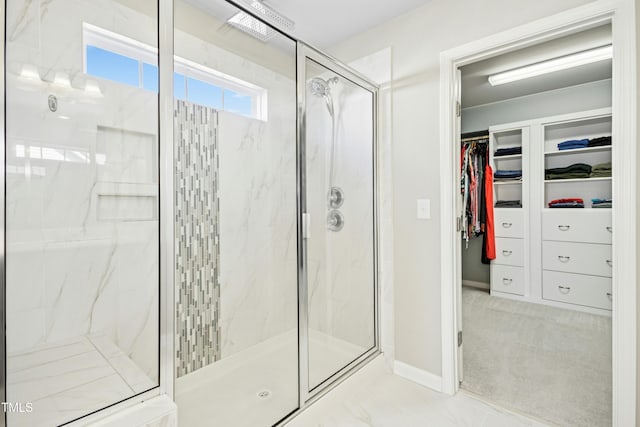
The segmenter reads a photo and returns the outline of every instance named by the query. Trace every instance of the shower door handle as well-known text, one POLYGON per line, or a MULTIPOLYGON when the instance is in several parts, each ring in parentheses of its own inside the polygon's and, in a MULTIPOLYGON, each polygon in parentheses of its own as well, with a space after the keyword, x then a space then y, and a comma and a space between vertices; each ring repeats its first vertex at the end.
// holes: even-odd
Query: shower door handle
POLYGON ((311 236, 311 229, 310 224, 311 220, 310 215, 309 213, 303 213, 302 216, 302 235, 303 239, 309 239, 311 236))

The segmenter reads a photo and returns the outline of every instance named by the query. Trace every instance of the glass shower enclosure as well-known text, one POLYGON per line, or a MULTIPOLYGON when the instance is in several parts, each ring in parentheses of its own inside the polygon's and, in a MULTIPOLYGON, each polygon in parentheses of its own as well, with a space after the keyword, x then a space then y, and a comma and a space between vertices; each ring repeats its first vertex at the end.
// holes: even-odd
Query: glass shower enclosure
POLYGON ((128 0, 7 0, 4 60, 6 114, 2 168, 4 215, 2 271, 6 325, 3 340, 6 368, 3 372, 4 400, 23 406, 0 417, 0 426, 42 427, 79 424, 167 393, 178 405, 179 425, 271 426, 290 418, 379 352, 378 318, 376 162, 377 86, 358 73, 286 33, 292 23, 261 2, 178 0, 139 2, 128 0))
POLYGON ((375 144, 376 88, 351 70, 307 46, 299 46, 298 60, 299 74, 301 164, 302 255, 300 340, 301 344, 301 382, 308 397, 377 349, 376 235, 376 200, 375 195, 376 157, 375 144))

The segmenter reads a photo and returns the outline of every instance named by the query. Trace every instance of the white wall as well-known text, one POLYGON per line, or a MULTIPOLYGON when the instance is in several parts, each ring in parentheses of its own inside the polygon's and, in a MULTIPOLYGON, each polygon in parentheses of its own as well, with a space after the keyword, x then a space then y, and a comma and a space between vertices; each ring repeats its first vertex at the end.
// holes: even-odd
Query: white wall
POLYGON ((393 50, 393 87, 392 112, 394 176, 395 314, 395 358, 400 361, 436 375, 441 375, 440 281, 440 174, 438 160, 439 144, 439 52, 512 27, 589 2, 585 0, 570 0, 564 1, 544 0, 533 3, 529 1, 486 0, 481 2, 470 0, 433 0, 423 6, 331 48, 331 54, 346 62, 390 46, 393 50), (428 198, 432 200, 432 220, 416 220, 416 198, 428 198))

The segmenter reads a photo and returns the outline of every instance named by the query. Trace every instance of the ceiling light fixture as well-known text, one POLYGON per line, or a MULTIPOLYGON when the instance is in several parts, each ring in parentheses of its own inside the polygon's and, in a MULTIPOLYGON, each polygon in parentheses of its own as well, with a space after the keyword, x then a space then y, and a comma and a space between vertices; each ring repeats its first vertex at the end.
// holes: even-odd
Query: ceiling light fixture
POLYGON ((558 71, 572 68, 609 59, 611 59, 613 53, 612 44, 580 52, 529 65, 503 72, 492 75, 488 77, 489 83, 493 86, 504 84, 537 76, 558 71))
MULTIPOLYGON (((244 11, 240 11, 227 20, 229 24, 250 35, 258 39, 263 42, 267 42, 276 35, 277 31, 265 23, 244 11)), ((248 5, 256 15, 262 17, 268 22, 272 23, 280 29, 289 30, 293 28, 294 22, 258 0, 253 0, 248 5)))

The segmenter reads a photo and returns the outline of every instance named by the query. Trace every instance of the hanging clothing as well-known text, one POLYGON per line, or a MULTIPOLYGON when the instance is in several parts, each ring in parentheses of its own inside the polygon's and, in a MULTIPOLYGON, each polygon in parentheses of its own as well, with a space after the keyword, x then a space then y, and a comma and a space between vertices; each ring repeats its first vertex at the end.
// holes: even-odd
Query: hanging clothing
POLYGON ((485 178, 485 187, 487 192, 486 199, 487 220, 486 221, 486 230, 483 241, 483 253, 482 262, 486 264, 490 263, 490 260, 494 260, 496 257, 495 234, 494 223, 493 200, 493 175, 491 166, 487 163, 486 167, 485 178))
POLYGON ((493 231, 493 172, 488 163, 489 155, 489 138, 488 131, 463 136, 461 150, 461 174, 460 189, 462 197, 462 236, 468 248, 469 239, 483 235, 482 262, 488 263, 490 259, 495 259, 495 239, 493 231), (490 233, 487 232, 490 227, 490 233))

